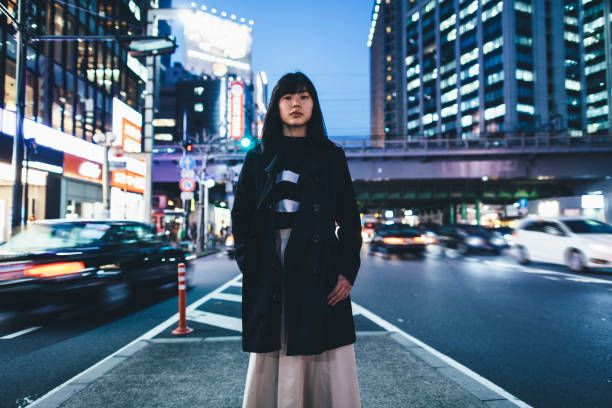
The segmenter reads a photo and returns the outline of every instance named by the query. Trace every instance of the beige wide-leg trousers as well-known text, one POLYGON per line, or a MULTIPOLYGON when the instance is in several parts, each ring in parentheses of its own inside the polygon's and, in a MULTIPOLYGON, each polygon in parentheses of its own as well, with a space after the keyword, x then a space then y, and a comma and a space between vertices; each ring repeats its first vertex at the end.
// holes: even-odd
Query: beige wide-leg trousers
MULTIPOLYGON (((243 408, 361 408, 354 349, 352 344, 310 356, 286 356, 286 338, 284 318, 284 295, 283 298, 283 311, 281 315, 281 350, 268 353, 250 353, 243 404, 243 408)), ((276 248, 282 263, 284 264, 284 253, 291 229, 277 230, 276 241, 276 248)))

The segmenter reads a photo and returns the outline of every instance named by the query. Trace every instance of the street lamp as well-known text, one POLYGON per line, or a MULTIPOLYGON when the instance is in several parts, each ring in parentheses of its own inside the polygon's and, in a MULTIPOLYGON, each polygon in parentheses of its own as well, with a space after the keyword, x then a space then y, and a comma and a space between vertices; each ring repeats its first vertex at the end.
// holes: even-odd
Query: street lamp
POLYGON ((109 153, 109 148, 116 139, 116 135, 111 132, 102 133, 98 132, 93 135, 93 141, 97 144, 103 146, 103 168, 102 172, 103 190, 103 203, 104 211, 103 218, 110 218, 109 182, 109 161, 108 157, 109 153))

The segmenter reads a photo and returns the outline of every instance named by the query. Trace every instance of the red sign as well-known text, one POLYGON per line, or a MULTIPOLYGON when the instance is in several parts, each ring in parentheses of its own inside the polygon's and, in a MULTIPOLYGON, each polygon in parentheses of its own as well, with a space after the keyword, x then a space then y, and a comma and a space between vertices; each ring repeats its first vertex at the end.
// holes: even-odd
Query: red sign
POLYGON ((196 184, 194 179, 190 178, 184 178, 180 180, 179 185, 181 191, 186 192, 192 192, 195 190, 196 184))
POLYGON ((144 194, 145 186, 145 177, 136 173, 125 170, 118 170, 112 172, 112 177, 111 186, 124 190, 144 194))
POLYGON ((102 183, 102 164, 88 160, 66 153, 64 153, 63 166, 64 175, 93 182, 102 183))
POLYGON ((230 84, 230 138, 235 139, 241 139, 244 133, 244 106, 245 92, 244 83, 237 81, 232 81, 230 84))

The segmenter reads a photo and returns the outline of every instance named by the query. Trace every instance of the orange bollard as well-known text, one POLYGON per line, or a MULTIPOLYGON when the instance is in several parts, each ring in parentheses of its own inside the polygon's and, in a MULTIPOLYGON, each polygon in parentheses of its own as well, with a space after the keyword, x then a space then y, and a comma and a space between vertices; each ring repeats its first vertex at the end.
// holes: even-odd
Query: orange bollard
POLYGON ((185 263, 178 263, 178 284, 179 306, 179 326, 171 332, 173 333, 171 334, 180 335, 188 334, 194 331, 192 328, 187 327, 186 322, 186 278, 185 263))

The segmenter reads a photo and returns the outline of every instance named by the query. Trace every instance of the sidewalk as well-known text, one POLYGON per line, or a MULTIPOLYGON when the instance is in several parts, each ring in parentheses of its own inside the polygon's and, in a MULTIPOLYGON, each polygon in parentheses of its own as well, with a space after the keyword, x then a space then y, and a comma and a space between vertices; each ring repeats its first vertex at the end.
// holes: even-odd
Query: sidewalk
MULTIPOLYGON (((188 307, 188 326, 194 329, 193 333, 180 337, 170 333, 176 326, 176 320, 170 319, 143 336, 35 402, 31 407, 42 408, 72 408, 181 407, 241 407, 248 357, 241 349, 239 325, 241 281, 234 280, 188 307)), ((362 407, 478 407, 499 408, 527 406, 519 401, 515 404, 483 384, 486 380, 477 381, 464 372, 439 358, 432 352, 411 340, 405 334, 386 330, 390 326, 355 304, 357 336, 355 348, 362 403, 362 407)))

